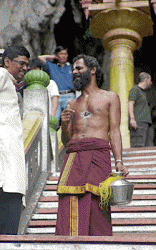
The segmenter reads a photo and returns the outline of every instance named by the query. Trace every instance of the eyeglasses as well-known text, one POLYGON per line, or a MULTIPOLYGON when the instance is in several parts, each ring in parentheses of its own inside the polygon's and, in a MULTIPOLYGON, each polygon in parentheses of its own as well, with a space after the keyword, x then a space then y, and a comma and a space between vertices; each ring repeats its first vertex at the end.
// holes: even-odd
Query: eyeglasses
POLYGON ((28 69, 29 65, 29 64, 23 61, 13 60, 14 62, 19 63, 22 67, 26 66, 28 69))

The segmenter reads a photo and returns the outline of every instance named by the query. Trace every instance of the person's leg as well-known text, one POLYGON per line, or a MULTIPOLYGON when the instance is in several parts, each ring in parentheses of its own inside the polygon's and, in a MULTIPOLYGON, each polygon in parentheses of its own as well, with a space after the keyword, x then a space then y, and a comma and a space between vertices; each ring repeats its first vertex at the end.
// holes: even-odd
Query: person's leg
POLYGON ((90 196, 91 194, 87 193, 89 194, 83 195, 60 195, 59 198, 59 205, 58 210, 56 227, 56 231, 55 235, 71 235, 69 236, 88 235, 89 237, 89 232, 90 212, 91 199, 90 196))
POLYGON ((110 207, 107 207, 108 210, 102 210, 99 206, 100 201, 99 197, 92 194, 90 195, 92 195, 91 200, 92 198, 91 207, 90 224, 90 235, 95 236, 112 236, 112 229, 111 220, 110 207))
POLYGON ((147 132, 147 137, 146 146, 149 147, 154 147, 155 146, 154 143, 154 125, 150 125, 152 126, 149 125, 149 129, 147 132))
POLYGON ((21 212, 22 199, 22 195, 17 193, 11 193, 3 192, 2 190, 0 197, 0 234, 15 235, 18 233, 18 229, 21 212))
MULTIPOLYGON (((150 124, 146 123, 144 123, 143 127, 144 125, 145 137, 145 147, 154 146, 151 142, 153 138, 151 138, 151 133, 150 124)), ((151 127, 152 129, 152 126, 151 127)))
MULTIPOLYGON (((108 211, 104 210, 103 210, 99 207, 100 199, 99 197, 92 194, 93 193, 88 192, 87 194, 81 195, 78 196, 78 209, 76 209, 76 201, 74 201, 73 206, 73 212, 72 210, 73 217, 73 219, 75 215, 75 222, 76 222, 76 218, 78 218, 77 221, 78 221, 77 226, 78 235, 85 236, 90 236, 88 235, 95 236, 112 236, 112 229, 110 212, 110 208, 108 206, 108 211)), ((73 225, 76 225, 76 223, 73 223, 73 225)), ((74 218, 73 221, 74 222, 74 218)))
POLYGON ((90 193, 86 193, 85 195, 61 195, 59 198, 59 205, 57 218, 56 231, 55 235, 68 235, 72 236, 76 235, 87 236, 91 235, 98 236, 112 236, 112 228, 110 216, 110 211, 101 210, 99 206, 99 197, 95 196, 90 193))
POLYGON ((131 145, 132 149, 134 147, 145 147, 147 143, 147 139, 148 135, 149 125, 148 123, 141 122, 137 124, 138 126, 136 130, 135 129, 131 129, 130 132, 130 137, 131 145))

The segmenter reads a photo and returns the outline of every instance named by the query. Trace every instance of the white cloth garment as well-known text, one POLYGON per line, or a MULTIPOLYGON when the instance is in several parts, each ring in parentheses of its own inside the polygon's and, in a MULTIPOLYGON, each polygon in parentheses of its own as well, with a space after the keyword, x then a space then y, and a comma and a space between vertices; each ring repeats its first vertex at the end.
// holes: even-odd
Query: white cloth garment
POLYGON ((13 83, 15 80, 13 76, 4 68, 0 68, 0 187, 2 187, 4 192, 9 192, 20 193, 25 195, 26 190, 26 186, 25 159, 23 138, 23 132, 22 121, 21 121, 17 95, 16 92, 15 87, 13 83))
POLYGON ((57 84, 56 83, 54 80, 50 80, 50 82, 48 86, 47 87, 49 99, 49 112, 51 112, 51 98, 55 96, 60 96, 57 84))

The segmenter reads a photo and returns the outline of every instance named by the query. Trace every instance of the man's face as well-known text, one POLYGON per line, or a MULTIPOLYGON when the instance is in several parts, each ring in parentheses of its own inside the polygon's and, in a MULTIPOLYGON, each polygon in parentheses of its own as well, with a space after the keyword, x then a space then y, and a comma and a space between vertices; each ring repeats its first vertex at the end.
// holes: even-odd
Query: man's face
POLYGON ((81 91, 85 89, 89 84, 91 81, 91 76, 90 69, 88 69, 88 67, 84 65, 84 63, 83 59, 81 59, 77 60, 74 64, 73 69, 73 86, 76 91, 81 91))
POLYGON ((152 83, 152 80, 150 75, 147 79, 146 77, 146 84, 147 82, 146 86, 146 90, 147 90, 151 87, 152 83))
POLYGON ((67 50, 63 50, 59 52, 58 51, 57 56, 58 60, 60 64, 63 64, 67 62, 68 58, 68 54, 67 50))
POLYGON ((20 81, 21 80, 23 79, 25 74, 28 70, 28 63, 29 59, 25 56, 19 56, 15 58, 11 61, 9 58, 5 58, 5 66, 6 68, 12 76, 14 76, 15 79, 20 81))
POLYGON ((152 80, 151 76, 149 76, 148 83, 149 88, 150 88, 152 84, 152 80))

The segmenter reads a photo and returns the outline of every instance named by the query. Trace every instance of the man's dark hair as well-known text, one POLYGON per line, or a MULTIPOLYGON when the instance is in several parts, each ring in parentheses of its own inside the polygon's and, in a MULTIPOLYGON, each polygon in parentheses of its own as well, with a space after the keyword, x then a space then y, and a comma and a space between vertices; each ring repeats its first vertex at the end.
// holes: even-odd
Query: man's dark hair
POLYGON ((65 50, 68 52, 68 48, 67 48, 63 46, 57 46, 55 50, 55 54, 58 54, 60 51, 65 50))
POLYGON ((44 68, 44 64, 41 62, 42 61, 37 58, 35 58, 29 61, 29 69, 34 69, 32 68, 37 69, 35 68, 43 69, 44 68))
POLYGON ((96 78, 98 87, 101 87, 101 83, 102 71, 100 66, 96 58, 88 55, 82 54, 79 55, 73 59, 73 64, 78 60, 82 58, 84 62, 84 65, 88 67, 90 70, 94 67, 96 67, 96 78))
POLYGON ((150 76, 151 75, 145 72, 141 72, 139 75, 139 82, 144 82, 146 78, 149 78, 150 76))
POLYGON ((15 58, 19 56, 25 56, 29 59, 30 58, 30 54, 28 50, 22 45, 15 45, 13 46, 9 46, 7 47, 2 55, 2 65, 4 68, 4 60, 7 56, 11 61, 15 58))
POLYGON ((43 64, 41 60, 37 58, 34 58, 30 60, 29 63, 29 70, 31 70, 39 68, 39 69, 44 71, 49 74, 49 71, 47 66, 43 64))

